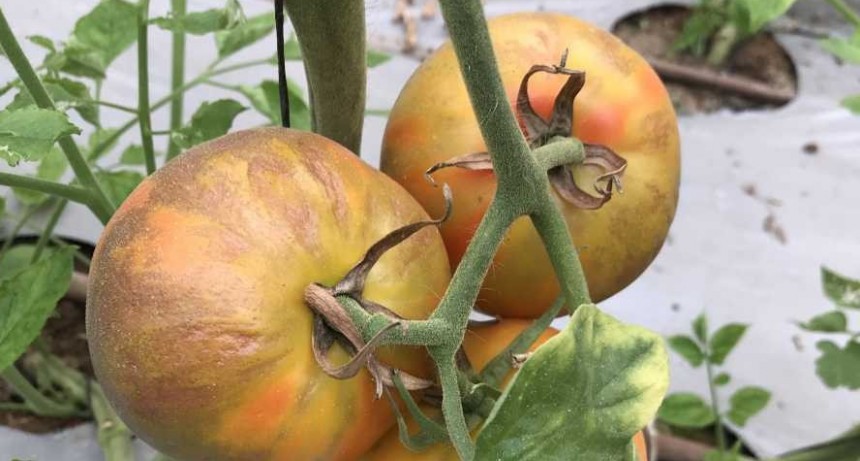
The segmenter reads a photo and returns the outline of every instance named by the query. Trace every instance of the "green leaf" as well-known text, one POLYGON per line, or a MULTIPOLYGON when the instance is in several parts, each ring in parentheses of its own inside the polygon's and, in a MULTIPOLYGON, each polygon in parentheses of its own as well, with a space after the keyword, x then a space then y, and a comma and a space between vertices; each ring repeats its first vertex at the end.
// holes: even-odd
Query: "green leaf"
POLYGON ((730 10, 730 16, 742 35, 751 35, 756 33, 769 23, 778 18, 786 13, 796 0, 735 0, 731 3, 730 10))
POLYGON ((841 101, 841 105, 849 110, 856 115, 860 115, 860 94, 850 96, 846 98, 841 101))
MULTIPOLYGON (((238 88, 249 100, 253 108, 263 115, 267 117, 273 125, 281 125, 279 85, 276 81, 267 80, 256 86, 242 85, 238 88)), ((296 82, 288 80, 288 93, 290 104, 291 126, 296 129, 309 131, 311 126, 310 119, 310 110, 296 82)))
POLYGON ((71 123, 66 115, 59 111, 42 109, 32 107, 19 110, 0 112, 0 159, 5 159, 10 166, 15 166, 21 161, 33 161, 41 159, 49 153, 52 147, 60 137, 80 133, 80 129, 71 123))
MULTIPOLYGON (((42 80, 45 87, 55 104, 57 110, 65 112, 70 109, 75 109, 84 120, 95 126, 99 126, 98 112, 88 87, 81 82, 65 78, 55 78, 47 77, 42 80)), ((30 94, 26 89, 22 89, 16 96, 12 103, 6 109, 15 110, 31 106, 35 106, 35 102, 30 94)))
POLYGON ((121 0, 103 0, 89 13, 78 20, 64 50, 46 57, 46 64, 51 61, 53 67, 69 74, 99 79, 104 78, 106 69, 118 56, 136 41, 138 10, 137 5, 121 0))
POLYGON ((98 128, 90 136, 88 140, 88 155, 87 159, 91 162, 94 162, 110 151, 117 143, 119 139, 115 139, 105 148, 101 152, 98 156, 94 155, 94 149, 116 134, 117 130, 116 128, 98 128))
MULTIPOLYGON (((293 33, 284 43, 284 57, 286 61, 298 61, 302 60, 302 53, 299 42, 293 33)), ((276 52, 270 59, 270 63, 277 65, 278 63, 278 57, 276 52)))
POLYGON ((752 386, 748 386, 738 390, 730 397, 730 407, 727 415, 730 421, 743 428, 749 419, 757 414, 765 408, 771 399, 771 393, 767 390, 760 387, 752 386))
POLYGON ((693 320, 692 326, 694 333, 696 337, 701 343, 706 344, 708 339, 708 327, 707 318, 703 312, 693 320))
POLYGON ((71 277, 74 247, 65 247, 48 253, 40 261, 28 267, 10 278, 0 282, 0 370, 4 370, 14 362, 40 333, 47 319, 53 311, 58 301, 67 291, 71 277))
POLYGON ((372 68, 376 67, 385 63, 389 61, 393 57, 386 53, 374 50, 367 50, 367 67, 372 68))
MULTIPOLYGON (((0 196, 0 219, 2 219, 5 213, 6 205, 6 201, 4 197, 0 196)), ((0 272, 0 277, 2 277, 2 272, 0 272)))
POLYGON ((53 41, 49 38, 45 36, 39 35, 35 35, 27 37, 29 41, 49 51, 54 52, 56 51, 56 47, 53 41))
POLYGON ((0 283, 13 277, 29 267, 30 263, 35 252, 36 246, 29 244, 19 244, 11 247, 4 253, 0 259, 0 283))
POLYGON ((722 452, 718 450, 712 450, 707 452, 703 458, 703 461, 741 461, 745 459, 739 454, 740 448, 740 444, 736 443, 734 447, 732 447, 731 451, 726 451, 722 452))
POLYGON ((270 34, 274 29, 274 16, 270 13, 265 13, 251 18, 229 30, 216 32, 215 37, 219 58, 224 58, 254 43, 270 34))
POLYGON ((847 317, 843 311, 834 311, 816 316, 804 323, 799 323, 798 326, 807 331, 828 333, 841 332, 847 331, 847 317))
POLYGON ((728 384, 731 380, 731 376, 727 373, 719 373, 714 379, 714 384, 718 386, 724 386, 728 384))
POLYGON ((145 165, 145 152, 141 145, 134 144, 127 147, 123 152, 120 159, 120 163, 124 165, 145 165))
POLYGON ((691 337, 683 335, 677 335, 668 338, 668 343, 672 350, 673 350, 685 359, 689 364, 695 368, 701 365, 705 358, 704 353, 696 342, 691 337))
POLYGON ((666 397, 659 409, 657 418, 671 425, 687 428, 701 428, 709 426, 715 422, 716 417, 711 406, 706 403, 702 398, 695 394, 689 393, 675 393, 666 397))
POLYGON ((710 354, 709 359, 714 365, 722 365, 727 357, 738 343, 746 331, 749 326, 742 324, 733 323, 724 326, 715 332, 709 343, 710 354))
POLYGON ((855 64, 860 64, 860 32, 849 38, 831 37, 820 41, 820 45, 827 51, 831 53, 844 62, 855 64))
POLYGON ((835 438, 819 444, 802 448, 798 450, 780 456, 778 461, 857 461, 860 450, 860 425, 846 433, 835 438))
POLYGON ((860 309, 860 280, 852 279, 828 269, 822 266, 822 282, 825 295, 837 305, 843 307, 860 309))
POLYGON ((634 453, 630 450, 630 439, 652 419, 668 386, 668 360, 662 337, 640 327, 625 325, 591 305, 582 305, 576 311, 565 330, 543 344, 525 363, 496 404, 478 437, 476 460, 518 459, 523 460, 568 459, 573 452, 579 461, 604 460, 631 460, 634 453), (557 411, 564 407, 571 411, 557 411))
POLYGON ((828 388, 836 388, 845 387, 851 390, 860 390, 860 343, 856 340, 850 340, 843 349, 831 341, 821 341, 816 344, 822 355, 816 360, 816 372, 828 388))
POLYGON ((231 99, 223 99, 212 102, 204 102, 198 109, 192 117, 190 124, 174 132, 172 136, 173 141, 181 147, 186 149, 203 142, 217 137, 226 134, 232 125, 233 121, 238 114, 247 109, 238 102, 231 99))
POLYGON ((116 206, 120 205, 145 177, 141 173, 134 171, 100 171, 96 173, 96 177, 108 197, 116 206))
POLYGON ((177 32, 187 33, 195 35, 203 35, 214 32, 232 28, 239 24, 243 17, 241 8, 236 0, 229 0, 224 8, 216 9, 211 9, 199 12, 193 12, 179 16, 170 15, 166 17, 153 18, 150 22, 162 29, 177 32))
MULTIPOLYGON (((68 167, 68 162, 62 151, 54 146, 50 151, 40 162, 36 172, 36 178, 52 181, 59 181, 68 167)), ((39 206, 46 202, 51 196, 44 193, 22 188, 12 188, 16 198, 24 204, 31 206, 39 206)))
POLYGON ((684 51, 689 50, 694 56, 701 56, 707 51, 707 47, 712 35, 726 23, 727 19, 725 11, 702 5, 694 9, 693 13, 685 22, 681 32, 672 45, 672 49, 676 51, 684 51))

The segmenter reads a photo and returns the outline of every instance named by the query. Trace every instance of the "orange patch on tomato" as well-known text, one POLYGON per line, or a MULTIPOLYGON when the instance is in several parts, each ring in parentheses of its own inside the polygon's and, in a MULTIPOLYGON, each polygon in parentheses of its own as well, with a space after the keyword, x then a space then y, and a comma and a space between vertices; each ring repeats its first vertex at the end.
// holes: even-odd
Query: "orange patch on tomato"
POLYGON ((611 147, 615 143, 621 141, 623 137, 625 121, 623 117, 623 111, 616 107, 607 107, 603 108, 592 108, 589 110, 575 111, 577 112, 574 118, 574 134, 585 143, 603 144, 611 147))
POLYGON ((287 375, 270 383, 262 388, 248 394, 251 398, 244 404, 240 406, 227 417, 221 428, 221 437, 235 438, 237 434, 244 434, 245 444, 256 449, 270 447, 278 437, 284 418, 291 413, 291 408, 295 402, 296 391, 292 376, 287 375))

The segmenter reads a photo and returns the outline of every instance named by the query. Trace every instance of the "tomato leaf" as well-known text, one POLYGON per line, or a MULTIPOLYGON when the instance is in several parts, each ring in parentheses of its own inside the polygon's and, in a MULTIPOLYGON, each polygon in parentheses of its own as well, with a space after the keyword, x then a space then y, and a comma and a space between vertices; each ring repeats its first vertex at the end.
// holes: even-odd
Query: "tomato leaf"
POLYGON ((35 252, 36 246, 29 244, 22 244, 18 245, 14 245, 5 252, 0 259, 0 282, 11 278, 28 267, 35 252))
POLYGON ((195 35, 203 35, 214 32, 234 28, 243 18, 242 9, 236 0, 228 0, 224 8, 219 8, 198 12, 193 12, 178 16, 169 15, 165 17, 154 18, 150 22, 162 29, 177 32, 187 33, 195 35))
MULTIPOLYGON (((268 118, 273 125, 281 125, 279 84, 271 80, 265 80, 259 86, 241 85, 238 89, 246 96, 254 109, 268 118)), ((296 82, 288 80, 288 93, 290 105, 290 118, 292 127, 301 130, 310 130, 310 110, 296 82)))
POLYGON ((662 339, 657 335, 640 327, 625 325, 591 305, 583 305, 577 309, 565 330, 546 342, 525 363, 497 403, 478 437, 476 460, 517 459, 521 460, 566 459, 575 452, 578 460, 632 459, 631 437, 652 419, 668 386, 668 358, 662 339))
POLYGON ((724 386, 728 384, 731 380, 731 376, 727 373, 723 372, 715 376, 714 380, 714 384, 718 386, 724 386))
POLYGON ((847 332, 847 317, 843 311, 832 311, 814 317, 807 322, 798 323, 799 327, 807 331, 828 333, 841 332, 847 332))
MULTIPOLYGON (((95 126, 99 126, 98 112, 88 87, 81 82, 65 78, 53 78, 47 77, 42 80, 45 87, 55 104, 57 110, 65 112, 70 109, 75 109, 84 120, 95 126)), ((22 89, 7 108, 9 110, 16 110, 31 106, 35 106, 35 102, 30 94, 26 89, 22 89)))
POLYGON ((837 273, 822 266, 821 276, 822 274, 822 282, 825 295, 838 306, 849 308, 855 308, 860 309, 860 280, 852 279, 837 273))
POLYGON ((689 428, 701 428, 706 427, 714 423, 716 416, 711 406, 705 402, 702 398, 695 394, 689 393, 676 393, 668 396, 663 402, 659 409, 657 416, 660 420, 675 426, 689 428))
POLYGON ((729 13, 732 20, 743 35, 751 35, 756 33, 770 22, 778 18, 786 13, 796 0, 734 0, 731 4, 729 13))
POLYGON ((116 206, 120 205, 145 177, 141 174, 134 171, 114 171, 110 172, 104 171, 96 172, 96 177, 108 197, 116 206))
POLYGON ((47 319, 53 311, 58 301, 67 291, 72 274, 72 263, 75 247, 65 247, 46 254, 40 261, 30 265, 11 277, 0 282, 0 369, 5 369, 17 359, 40 333, 47 319))
MULTIPOLYGON (((62 151, 54 146, 50 151, 40 162, 37 168, 36 175, 37 178, 51 181, 58 181, 64 174, 68 166, 68 162, 62 151)), ((13 192, 18 200, 27 205, 34 206, 39 206, 49 199, 49 195, 44 193, 22 188, 13 188, 13 192)))
POLYGON ((820 45, 826 50, 844 62, 855 64, 860 64, 860 31, 858 31, 851 38, 831 37, 820 41, 820 45))
POLYGON ((857 453, 860 453, 860 425, 846 433, 835 438, 822 443, 800 449, 780 456, 778 461, 857 461, 857 453))
POLYGON ((701 343, 706 344, 708 339, 708 325, 707 318, 704 313, 703 313, 695 318, 692 324, 693 330, 696 337, 701 343))
POLYGON ((841 101, 841 105, 849 110, 856 115, 860 115, 860 94, 850 96, 846 98, 841 101))
POLYGON ((45 36, 39 35, 28 36, 27 38, 29 41, 51 52, 56 52, 56 47, 53 41, 49 38, 45 36))
POLYGON ((668 343, 671 349, 673 350, 686 360, 691 366, 695 368, 701 365, 704 361, 705 357, 703 352, 697 343, 691 337, 683 335, 678 335, 668 338, 668 343))
POLYGON ((145 165, 145 153, 142 146, 136 144, 132 144, 125 149, 121 155, 120 159, 120 163, 124 165, 145 165))
POLYGON ((62 71, 74 75, 99 79, 104 78, 106 69, 118 56, 136 41, 138 9, 137 5, 121 0, 105 0, 98 3, 92 11, 78 20, 65 48, 61 51, 49 54, 46 58, 46 64, 50 69, 62 71))
POLYGON ((860 342, 855 339, 848 342, 843 349, 831 341, 821 341, 816 344, 822 355, 816 360, 816 371, 820 379, 830 388, 837 388, 844 387, 854 391, 860 389, 860 342))
POLYGON ((270 34, 274 29, 274 16, 270 13, 264 13, 249 19, 228 30, 215 32, 215 40, 219 58, 224 58, 254 43, 270 34))
POLYGON ((681 32, 672 45, 673 50, 678 51, 682 51, 689 50, 693 55, 702 56, 706 51, 710 38, 727 20, 724 10, 708 7, 706 3, 702 3, 694 9, 693 14, 685 21, 681 32))
POLYGON ((58 111, 30 107, 19 110, 0 112, 0 159, 4 159, 11 166, 15 166, 21 161, 34 161, 45 157, 59 138, 63 136, 80 133, 80 129, 71 123, 66 115, 58 111))
MULTIPOLYGON (((284 43, 284 57, 286 61, 295 61, 302 60, 302 52, 299 43, 294 33, 284 43)), ((277 65, 278 61, 277 52, 270 59, 270 63, 277 65)))
POLYGON ((763 388, 754 386, 748 386, 738 390, 730 397, 730 407, 727 415, 730 421, 741 427, 745 426, 749 419, 757 414, 765 408, 771 399, 771 393, 767 390, 763 388))
POLYGON ((95 150, 98 147, 104 142, 116 134, 117 129, 113 128, 97 128, 90 136, 88 140, 88 149, 87 158, 90 162, 94 162, 110 151, 117 143, 119 139, 115 139, 109 145, 104 147, 100 152, 96 153, 95 150))
POLYGON ((200 106, 192 117, 190 124, 178 130, 172 134, 172 140, 181 147, 186 149, 203 142, 217 137, 226 134, 238 114, 247 109, 238 102, 231 99, 223 99, 212 102, 205 102, 200 106))
POLYGON ((715 332, 709 343, 710 354, 709 357, 710 362, 716 365, 722 365, 727 357, 738 343, 747 330, 748 326, 743 324, 732 323, 724 326, 715 332))
POLYGON ((367 67, 372 68, 376 67, 385 63, 389 61, 393 57, 386 53, 374 50, 367 50, 367 67))

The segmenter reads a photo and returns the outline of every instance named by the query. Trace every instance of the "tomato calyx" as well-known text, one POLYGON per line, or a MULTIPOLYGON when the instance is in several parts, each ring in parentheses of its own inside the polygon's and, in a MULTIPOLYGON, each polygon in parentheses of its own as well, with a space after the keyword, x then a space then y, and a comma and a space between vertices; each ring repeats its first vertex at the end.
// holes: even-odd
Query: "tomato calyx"
MULTIPOLYGON (((375 382, 377 399, 381 397, 385 388, 396 386, 393 380, 394 370, 377 359, 373 353, 382 343, 386 333, 395 328, 406 328, 405 319, 385 306, 367 299, 363 295, 364 288, 371 270, 385 253, 427 226, 438 226, 450 217, 452 198, 450 188, 444 184, 443 191, 446 205, 443 217, 409 224, 392 231, 373 244, 358 263, 338 282, 332 288, 315 283, 306 287, 304 294, 305 303, 313 312, 312 348, 315 360, 325 373, 336 379, 348 379, 353 377, 363 368, 367 368, 375 382), (378 314, 386 317, 389 322, 365 343, 360 329, 353 317, 349 315, 342 303, 353 303, 368 314, 378 314), (345 364, 335 365, 328 358, 328 352, 336 341, 352 356, 345 364)), ((431 387, 434 383, 399 370, 398 374, 407 390, 419 390, 431 387)))
MULTIPOLYGON (((559 65, 533 65, 522 78, 516 103, 516 110, 525 138, 534 152, 539 152, 540 148, 562 139, 571 139, 573 130, 573 110, 576 97, 585 85, 585 72, 566 67, 567 52, 566 50, 559 65), (528 88, 531 77, 538 73, 547 73, 569 77, 556 97, 550 119, 546 120, 536 113, 531 103, 528 88)), ((607 146, 598 144, 582 143, 584 155, 580 162, 576 163, 554 166, 548 170, 548 177, 553 187, 564 200, 581 209, 598 209, 611 199, 615 191, 622 193, 622 178, 628 162, 607 146), (593 180, 593 193, 586 192, 577 185, 573 177, 573 168, 580 165, 587 165, 599 168, 603 172, 593 180)), ((441 169, 452 167, 476 171, 493 171, 492 160, 487 152, 478 152, 461 156, 433 165, 425 172, 425 176, 432 182, 431 174, 441 169)))

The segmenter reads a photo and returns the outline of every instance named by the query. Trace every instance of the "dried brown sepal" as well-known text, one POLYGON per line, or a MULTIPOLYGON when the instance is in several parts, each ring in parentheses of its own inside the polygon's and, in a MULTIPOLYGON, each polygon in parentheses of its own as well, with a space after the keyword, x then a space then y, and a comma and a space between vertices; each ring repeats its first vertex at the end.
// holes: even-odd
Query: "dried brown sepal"
POLYGON ((586 155, 582 165, 592 165, 600 168, 605 172, 597 178, 593 186, 597 195, 590 194, 582 190, 574 181, 571 167, 566 165, 549 170, 548 175, 551 184, 558 194, 566 201, 581 209, 598 209, 611 199, 615 189, 622 193, 621 177, 626 169, 627 162, 610 149, 602 145, 584 144, 586 155))
POLYGON ((517 112, 525 132, 527 140, 533 148, 544 144, 553 137, 558 136, 569 137, 572 131, 573 123, 573 106, 575 97, 583 87, 585 82, 585 72, 565 68, 566 54, 562 59, 562 65, 535 65, 525 74, 521 82, 517 99, 517 112), (533 75, 539 72, 565 75, 569 76, 567 81, 560 91, 555 100, 552 118, 548 122, 536 113, 531 103, 528 91, 528 82, 533 75))
POLYGON ((490 155, 486 152, 479 152, 456 157, 448 161, 435 164, 425 171, 425 179, 435 186, 436 184, 432 176, 433 173, 444 168, 455 167, 474 171, 487 170, 492 171, 493 167, 490 155))
POLYGON ((391 232, 375 243, 366 253, 362 260, 351 269, 342 280, 334 286, 334 296, 348 295, 360 301, 367 277, 375 264, 389 250, 399 244, 412 235, 424 228, 430 226, 437 226, 449 218, 451 210, 452 198, 450 188, 444 184, 443 191, 445 202, 445 212, 442 218, 409 224, 391 232))

